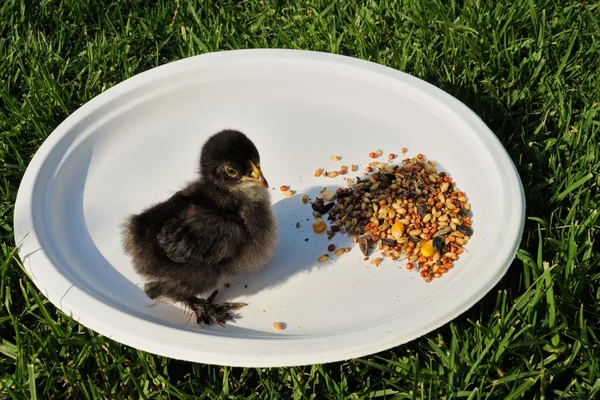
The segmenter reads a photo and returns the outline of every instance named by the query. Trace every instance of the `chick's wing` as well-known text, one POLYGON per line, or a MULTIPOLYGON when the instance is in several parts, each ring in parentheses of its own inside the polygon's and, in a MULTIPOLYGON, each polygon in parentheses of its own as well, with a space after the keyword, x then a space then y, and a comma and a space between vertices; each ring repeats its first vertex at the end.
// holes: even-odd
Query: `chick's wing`
POLYGON ((184 218, 172 218, 166 221, 157 237, 157 242, 171 260, 177 263, 189 263, 202 264, 206 266, 222 263, 236 256, 245 238, 244 226, 234 219, 213 213, 204 211, 192 213, 184 218))

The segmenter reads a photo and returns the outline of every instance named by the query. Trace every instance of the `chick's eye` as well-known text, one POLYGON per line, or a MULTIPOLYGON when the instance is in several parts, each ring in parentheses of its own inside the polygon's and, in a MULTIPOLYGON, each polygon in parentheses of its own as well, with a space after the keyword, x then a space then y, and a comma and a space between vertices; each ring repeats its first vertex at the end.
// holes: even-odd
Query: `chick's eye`
POLYGON ((238 175, 238 171, 233 168, 229 167, 227 167, 226 166, 225 171, 230 177, 236 177, 238 175))

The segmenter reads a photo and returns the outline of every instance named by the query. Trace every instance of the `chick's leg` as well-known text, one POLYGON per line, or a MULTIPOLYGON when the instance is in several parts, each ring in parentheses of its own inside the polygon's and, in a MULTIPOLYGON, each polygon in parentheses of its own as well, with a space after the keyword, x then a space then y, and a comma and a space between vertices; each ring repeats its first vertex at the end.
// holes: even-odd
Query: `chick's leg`
POLYGON ((145 292, 149 298, 154 299, 161 297, 167 298, 174 301, 183 303, 191 309, 195 314, 197 323, 202 326, 207 326, 213 323, 223 326, 227 322, 233 320, 234 318, 230 311, 239 309, 247 304, 234 302, 214 304, 213 301, 219 290, 215 290, 207 299, 200 298, 195 296, 190 296, 190 293, 180 286, 174 286, 158 281, 145 283, 145 292))
POLYGON ((230 311, 239 309, 245 306, 246 304, 238 302, 233 302, 217 304, 214 304, 213 301, 219 290, 215 290, 207 299, 192 297, 186 299, 186 303, 192 310, 196 316, 197 323, 202 326, 210 325, 211 323, 215 323, 223 327, 226 322, 233 320, 234 316, 230 314, 230 311))

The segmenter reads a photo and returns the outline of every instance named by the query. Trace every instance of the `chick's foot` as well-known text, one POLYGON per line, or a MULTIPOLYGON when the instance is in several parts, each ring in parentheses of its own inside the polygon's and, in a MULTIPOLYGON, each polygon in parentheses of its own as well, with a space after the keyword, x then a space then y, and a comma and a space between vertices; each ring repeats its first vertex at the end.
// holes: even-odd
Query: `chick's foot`
POLYGON ((218 291, 214 291, 208 299, 193 297, 186 300, 186 304, 189 306, 196 316, 197 323, 201 326, 207 326, 215 323, 221 326, 224 326, 226 322, 234 320, 234 316, 230 312, 230 311, 239 309, 245 306, 245 303, 237 302, 231 302, 218 304, 214 304, 213 301, 218 291))

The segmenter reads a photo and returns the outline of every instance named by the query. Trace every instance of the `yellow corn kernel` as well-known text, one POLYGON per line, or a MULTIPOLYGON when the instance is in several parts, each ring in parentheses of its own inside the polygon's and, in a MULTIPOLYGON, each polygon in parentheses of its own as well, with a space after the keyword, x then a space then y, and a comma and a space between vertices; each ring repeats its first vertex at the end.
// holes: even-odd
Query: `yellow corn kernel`
POLYGON ((326 223, 320 218, 316 218, 312 223, 312 227, 315 233, 320 233, 324 232, 327 228, 326 223))
POLYGON ((397 239, 401 237, 404 231, 405 227, 402 223, 398 222, 397 222, 393 224, 391 230, 391 235, 395 237, 397 239))
POLYGON ((432 240, 429 240, 422 245, 420 251, 421 255, 425 257, 430 257, 434 255, 435 251, 434 249, 432 240))

